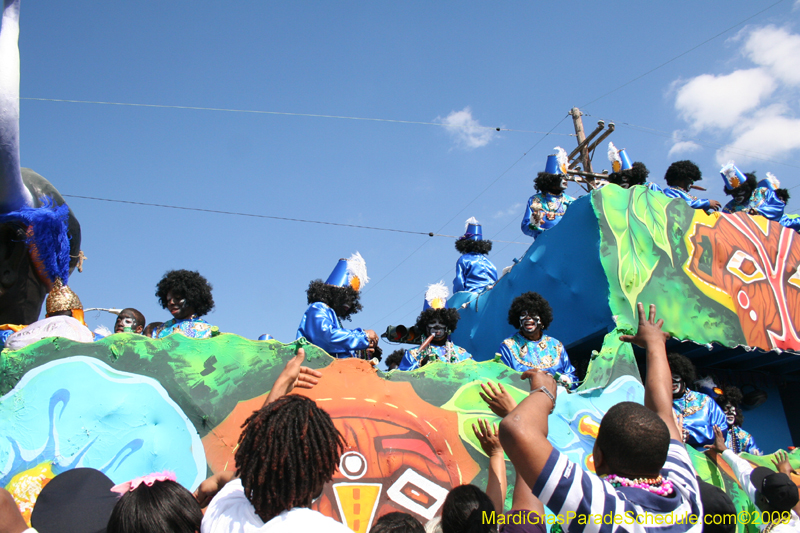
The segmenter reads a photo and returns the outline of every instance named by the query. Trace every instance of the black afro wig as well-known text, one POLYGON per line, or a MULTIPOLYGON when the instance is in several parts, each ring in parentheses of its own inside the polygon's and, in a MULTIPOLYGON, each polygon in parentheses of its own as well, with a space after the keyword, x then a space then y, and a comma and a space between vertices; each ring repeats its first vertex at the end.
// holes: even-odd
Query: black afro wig
POLYGON ((667 170, 664 177, 666 182, 669 186, 680 186, 686 182, 694 182, 702 180, 702 175, 700 169, 694 162, 687 160, 683 160, 672 163, 667 170))
POLYGON ((183 270, 169 270, 157 284, 155 296, 156 295, 162 308, 166 309, 168 305, 167 300, 167 293, 171 291, 175 297, 179 296, 186 299, 187 306, 193 309, 198 317, 208 314, 215 306, 212 294, 212 287, 205 277, 195 271, 183 270))
POLYGON ((508 323, 517 329, 521 327, 519 318, 524 311, 539 316, 541 323, 541 329, 546 330, 553 320, 552 309, 547 300, 539 294, 535 292, 527 292, 514 299, 508 313, 508 323))
POLYGON ((392 352, 386 359, 386 365, 389 370, 397 368, 400 364, 405 354, 405 350, 399 349, 392 352))
POLYGON ((359 312, 362 308, 360 301, 360 293, 350 286, 339 287, 327 284, 320 279, 317 279, 310 282, 309 286, 306 292, 308 305, 320 301, 335 311, 341 320, 351 320, 351 316, 359 312), (343 306, 349 306, 348 312, 344 315, 339 314, 343 306))
POLYGON ((790 195, 787 188, 779 188, 774 191, 774 192, 778 199, 781 200, 784 204, 788 204, 789 198, 790 200, 790 195))
POLYGON ((537 176, 534 180, 534 186, 537 191, 558 195, 562 193, 561 186, 561 182, 564 177, 562 174, 552 174, 543 172, 539 172, 537 176))
POLYGON ((682 379, 686 387, 691 388, 693 387, 696 380, 696 371, 694 366, 688 358, 680 354, 674 353, 670 353, 668 356, 668 361, 671 373, 679 375, 682 379))
POLYGON ((423 332, 423 337, 427 337, 427 326, 432 323, 437 321, 443 323, 450 333, 454 332, 461 316, 456 309, 446 308, 436 309, 430 308, 425 310, 417 317, 416 326, 420 332, 423 332))
POLYGON ((726 187, 724 187, 724 191, 726 195, 732 196, 741 191, 746 192, 748 201, 755 190, 757 186, 757 178, 754 171, 749 173, 744 173, 746 180, 745 182, 740 184, 736 189, 730 190, 726 187))
POLYGON ((645 183, 649 175, 649 171, 643 163, 637 161, 632 164, 632 168, 609 174, 608 179, 609 182, 614 184, 621 185, 623 176, 627 176, 627 184, 631 186, 634 185, 641 185, 645 183))
POLYGON ((492 250, 492 241, 488 240, 459 239, 455 243, 455 247, 458 252, 462 254, 473 253, 486 255, 492 250))
POLYGON ((743 395, 739 388, 734 386, 726 386, 722 388, 723 393, 714 399, 723 410, 725 406, 728 402, 736 408, 735 421, 735 425, 740 426, 743 424, 744 419, 742 410, 740 407, 743 395))

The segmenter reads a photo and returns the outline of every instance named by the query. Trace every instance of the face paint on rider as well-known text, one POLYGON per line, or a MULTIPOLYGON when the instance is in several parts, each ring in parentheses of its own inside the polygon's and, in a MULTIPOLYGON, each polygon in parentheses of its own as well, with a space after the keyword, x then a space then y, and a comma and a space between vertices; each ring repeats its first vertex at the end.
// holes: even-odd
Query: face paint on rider
POLYGON ((428 335, 434 335, 432 343, 438 345, 444 344, 447 338, 447 330, 445 325, 438 321, 430 323, 427 327, 428 335))
POLYGON ((672 374, 672 378, 673 396, 674 399, 682 397, 685 394, 686 386, 683 380, 680 376, 676 374, 672 374))

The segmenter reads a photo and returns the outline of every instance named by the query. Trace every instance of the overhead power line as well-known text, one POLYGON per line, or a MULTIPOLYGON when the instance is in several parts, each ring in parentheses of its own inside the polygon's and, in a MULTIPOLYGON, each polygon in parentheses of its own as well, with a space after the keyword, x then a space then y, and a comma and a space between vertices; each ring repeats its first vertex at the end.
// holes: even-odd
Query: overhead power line
POLYGON ((702 42, 655 67, 611 90, 585 104, 579 107, 584 108, 640 79, 686 55, 695 50, 703 46, 713 40, 727 33, 763 13, 783 2, 785 0, 778 0, 778 1, 750 16, 742 20, 702 42))
MULTIPOLYGON (((151 108, 210 111, 240 113, 305 117, 381 122, 444 127, 456 127, 442 122, 430 122, 377 118, 319 114, 240 109, 191 106, 151 104, 97 101, 26 97, 20 97, 20 100, 25 100, 49 102, 74 103, 121 106, 151 108)), ((541 131, 525 130, 486 126, 475 126, 475 128, 488 130, 537 134, 546 133, 541 131)), ((556 134, 559 135, 574 136, 574 134, 556 134)))
MULTIPOLYGON (((302 219, 259 214, 227 211, 181 206, 105 198, 66 194, 61 195, 65 197, 142 206, 165 208, 198 212, 212 213, 217 214, 239 216, 286 221, 319 224, 364 229, 419 235, 425 235, 431 237, 435 237, 458 238, 459 236, 430 232, 426 232, 350 224, 336 222, 302 219)), ((506 243, 527 244, 522 242, 508 241, 497 241, 506 243)))

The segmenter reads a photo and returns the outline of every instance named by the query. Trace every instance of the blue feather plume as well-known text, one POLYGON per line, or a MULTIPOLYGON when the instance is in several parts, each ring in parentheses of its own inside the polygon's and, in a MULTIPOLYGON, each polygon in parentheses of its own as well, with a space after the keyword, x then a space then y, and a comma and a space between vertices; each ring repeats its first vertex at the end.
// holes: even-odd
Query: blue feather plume
POLYGON ((51 197, 44 196, 40 198, 41 207, 26 207, 0 215, 0 223, 9 222, 20 222, 32 229, 26 240, 32 259, 37 257, 42 264, 36 266, 45 269, 40 274, 45 276, 52 284, 59 277, 66 286, 69 276, 70 250, 70 241, 68 233, 69 207, 65 204, 58 206, 51 197))

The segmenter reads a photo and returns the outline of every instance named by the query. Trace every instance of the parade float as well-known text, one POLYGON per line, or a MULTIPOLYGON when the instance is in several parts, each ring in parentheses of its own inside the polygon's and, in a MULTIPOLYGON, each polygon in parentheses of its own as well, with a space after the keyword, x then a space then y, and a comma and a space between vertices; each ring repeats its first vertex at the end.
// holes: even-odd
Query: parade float
MULTIPOLYGON (((674 349, 733 382, 756 369, 764 375, 780 375, 770 409, 756 406, 776 428, 799 416, 791 400, 800 367, 797 325, 800 318, 800 245, 797 234, 773 222, 743 214, 711 216, 641 187, 623 189, 611 184, 576 201, 558 226, 541 235, 512 269, 483 294, 456 293, 449 302, 463 317, 454 340, 486 361, 428 365, 411 372, 380 372, 361 359, 335 359, 314 345, 306 345, 306 363, 324 375, 315 388, 301 391, 329 413, 348 443, 338 470, 313 506, 359 533, 367 532, 375 518, 390 511, 409 512, 424 522, 436 516, 449 489, 467 482, 486 487, 488 461, 471 429, 478 417, 498 421, 479 396, 481 382, 500 382, 519 400, 528 392, 518 373, 492 359, 498 345, 511 331, 506 319, 510 299, 525 291, 537 291, 549 300, 558 318, 548 332, 562 341, 575 361, 582 361, 581 384, 574 393, 561 393, 549 421, 551 443, 587 470, 593 470, 592 449, 603 414, 618 401, 644 401, 636 353, 618 337, 633 330, 636 302, 655 303, 675 341, 674 349)), ((276 340, 256 341, 225 333, 200 340, 177 335, 156 339, 122 332, 88 344, 51 336, 18 350, 0 352, 0 486, 11 492, 27 520, 41 488, 61 472, 78 467, 98 468, 116 484, 156 471, 173 470, 180 482, 192 491, 211 473, 235 469, 234 455, 243 421, 264 402, 270 386, 302 341, 284 344, 276 340)), ((2 120, 0 151, 0 215, 44 208, 59 212, 61 242, 46 244, 32 219, 4 219, 0 227, 2 320, 20 327, 37 320, 44 296, 54 286, 53 269, 41 264, 45 245, 58 248, 62 258, 58 280, 66 286, 68 274, 80 261, 80 226, 53 186, 19 166, 18 134, 19 58, 16 41, 19 2, 6 2, 0 41, 2 120)), ((740 510, 755 510, 725 463, 689 449, 700 477, 726 491, 740 510)), ((773 467, 769 457, 744 456, 754 464, 773 467)), ((756 525, 739 524, 739 531, 757 531, 756 525)), ((792 452, 790 461, 800 468, 800 455, 792 452)), ((513 480, 513 466, 507 461, 509 480, 513 480)))

